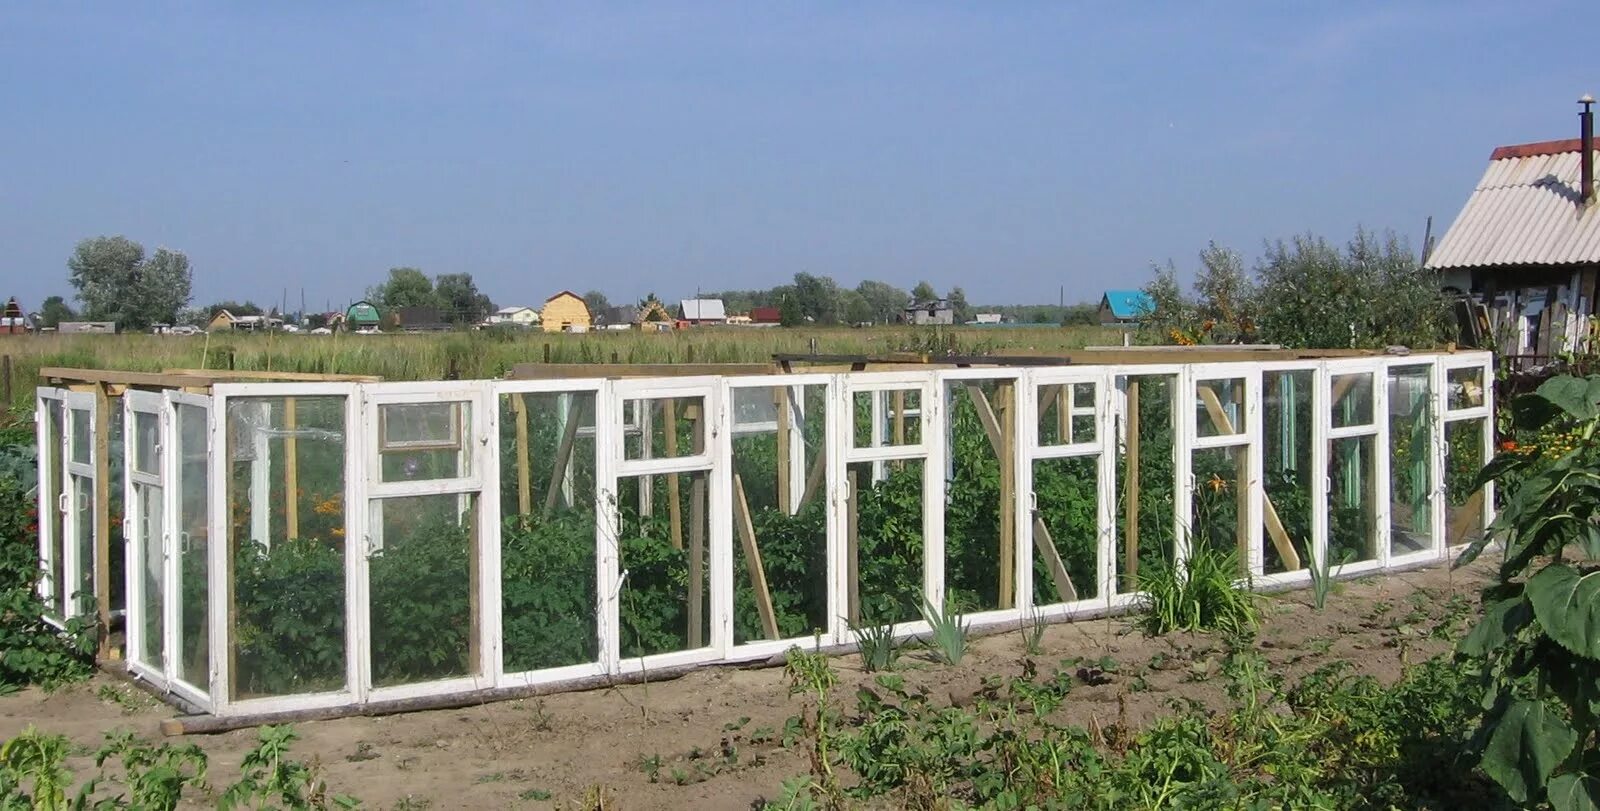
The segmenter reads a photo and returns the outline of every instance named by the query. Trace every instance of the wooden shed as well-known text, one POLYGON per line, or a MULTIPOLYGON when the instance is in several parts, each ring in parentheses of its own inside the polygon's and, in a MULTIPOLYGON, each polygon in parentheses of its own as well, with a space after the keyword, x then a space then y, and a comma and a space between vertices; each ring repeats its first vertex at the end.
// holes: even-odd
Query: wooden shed
POLYGON ((592 317, 587 305, 583 298, 572 291, 564 290, 547 299, 540 314, 540 322, 545 332, 587 332, 592 324, 592 317))

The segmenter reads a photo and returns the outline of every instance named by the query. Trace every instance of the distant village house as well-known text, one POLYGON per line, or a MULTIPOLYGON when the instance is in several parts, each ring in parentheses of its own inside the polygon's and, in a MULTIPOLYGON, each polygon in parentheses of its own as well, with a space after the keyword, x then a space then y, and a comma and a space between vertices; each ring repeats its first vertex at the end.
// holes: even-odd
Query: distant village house
POLYGON ((719 325, 728 322, 723 300, 717 299, 693 299, 680 301, 680 312, 684 321, 693 326, 706 325, 719 325))
POLYGON ((540 324, 545 332, 587 332, 592 326, 592 316, 584 299, 576 293, 564 290, 547 299, 540 314, 540 324))
POLYGON ((1154 311, 1154 302, 1148 293, 1141 290, 1108 290, 1103 295, 1098 310, 1098 320, 1102 325, 1135 326, 1145 316, 1154 311))
POLYGON ((954 325, 954 309, 948 299, 936 299, 927 301, 917 301, 909 303, 902 314, 902 320, 906 323, 916 325, 954 325))
POLYGON ((17 299, 13 297, 8 299, 3 309, 0 313, 0 334, 24 334, 30 332, 30 325, 26 315, 17 299))
POLYGON ((503 307, 489 315, 485 322, 489 325, 529 328, 538 326, 540 318, 538 311, 531 307, 519 306, 503 307))

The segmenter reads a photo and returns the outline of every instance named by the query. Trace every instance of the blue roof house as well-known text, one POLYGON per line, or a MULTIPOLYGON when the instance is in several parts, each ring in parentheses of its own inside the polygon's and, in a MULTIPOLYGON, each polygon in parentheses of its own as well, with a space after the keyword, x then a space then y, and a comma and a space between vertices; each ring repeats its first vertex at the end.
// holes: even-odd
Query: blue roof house
POLYGON ((1100 323, 1108 325, 1136 325, 1141 318, 1154 310, 1154 303, 1149 294, 1141 290, 1108 290, 1103 295, 1098 312, 1100 323))

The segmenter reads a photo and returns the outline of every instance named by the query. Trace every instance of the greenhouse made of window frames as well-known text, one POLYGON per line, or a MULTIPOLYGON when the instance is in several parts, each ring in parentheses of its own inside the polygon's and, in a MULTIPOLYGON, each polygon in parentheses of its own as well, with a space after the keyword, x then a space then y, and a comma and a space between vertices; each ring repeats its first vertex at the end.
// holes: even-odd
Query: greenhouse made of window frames
POLYGON ((55 624, 85 621, 99 630, 99 656, 187 713, 169 731, 452 705, 668 675, 711 664, 772 659, 794 646, 848 649, 860 629, 890 626, 899 637, 928 632, 928 612, 960 612, 974 629, 1105 614, 1135 607, 1140 572, 1181 561, 1203 546, 1236 556, 1241 588, 1306 584, 1316 560, 1345 576, 1436 563, 1485 531, 1494 499, 1473 481, 1492 452, 1492 356, 1478 352, 1382 355, 1251 350, 1104 350, 1052 358, 786 359, 770 364, 652 367, 521 364, 507 379, 392 383, 370 378, 184 371, 155 374, 48 368, 38 394, 41 595, 55 624))

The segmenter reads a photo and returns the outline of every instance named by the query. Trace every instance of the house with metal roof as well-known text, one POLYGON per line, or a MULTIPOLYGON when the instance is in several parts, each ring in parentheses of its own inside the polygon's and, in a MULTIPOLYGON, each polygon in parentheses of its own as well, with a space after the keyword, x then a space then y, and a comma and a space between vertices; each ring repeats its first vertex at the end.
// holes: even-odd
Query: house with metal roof
POLYGON ((727 319, 724 303, 721 299, 694 299, 680 301, 680 310, 682 319, 692 325, 705 325, 724 324, 727 319))
POLYGON ((1592 97, 1580 98, 1580 138, 1497 147, 1491 155, 1488 168, 1449 229, 1425 257, 1425 267, 1440 274, 1441 285, 1486 306, 1491 333, 1486 339, 1503 354, 1537 360, 1564 352, 1586 348, 1600 290, 1600 204, 1596 198, 1595 165, 1600 162, 1600 143, 1594 136, 1592 97))
POLYGON ((1099 322, 1106 325, 1136 325, 1143 316, 1154 310, 1154 303, 1149 294, 1142 290, 1107 290, 1103 295, 1098 310, 1099 322))

